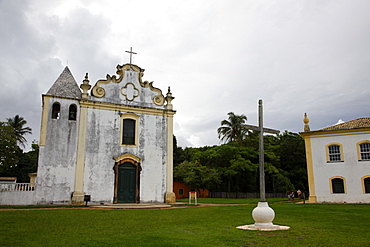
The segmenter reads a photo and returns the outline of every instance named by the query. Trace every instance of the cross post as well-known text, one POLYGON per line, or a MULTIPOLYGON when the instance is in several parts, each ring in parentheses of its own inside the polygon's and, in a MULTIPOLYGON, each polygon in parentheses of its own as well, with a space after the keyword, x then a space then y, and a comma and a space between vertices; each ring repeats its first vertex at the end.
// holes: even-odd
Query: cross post
POLYGON ((246 128, 252 130, 259 131, 259 164, 260 162, 259 171, 260 192, 260 199, 261 203, 266 201, 265 192, 265 183, 264 162, 264 148, 263 135, 264 133, 277 134, 281 131, 277 130, 266 128, 263 127, 263 103, 261 98, 259 101, 259 124, 258 126, 250 125, 245 125, 246 128))
POLYGON ((137 53, 132 51, 132 47, 130 47, 130 51, 126 51, 124 52, 130 53, 130 68, 132 64, 132 54, 137 54, 137 53))
MULTIPOLYGON (((275 217, 275 213, 273 209, 269 207, 266 201, 265 192, 264 154, 263 134, 265 129, 263 127, 263 113, 262 99, 259 100, 259 126, 252 126, 255 127, 260 131, 259 136, 259 157, 260 165, 259 169, 260 173, 260 202, 258 202, 258 206, 252 210, 252 216, 255 221, 255 223, 251 225, 247 225, 236 227, 240 229, 251 230, 269 231, 282 230, 287 230, 291 228, 288 226, 284 226, 274 225, 272 222, 275 217)), ((271 131, 275 134, 280 133, 276 129, 271 131)))
POLYGON ((261 202, 265 202, 266 201, 265 192, 265 182, 264 163, 264 152, 263 133, 263 108, 262 101, 260 98, 259 103, 259 132, 260 130, 259 137, 259 155, 260 169, 259 173, 260 185, 260 198, 261 202))
POLYGON ((260 171, 260 199, 261 203, 266 201, 265 192, 265 181, 264 162, 264 146, 263 133, 265 132, 269 133, 278 134, 279 132, 278 130, 268 129, 263 128, 263 103, 261 98, 259 101, 259 132, 260 130, 259 137, 260 141, 259 139, 260 146, 259 151, 260 171))

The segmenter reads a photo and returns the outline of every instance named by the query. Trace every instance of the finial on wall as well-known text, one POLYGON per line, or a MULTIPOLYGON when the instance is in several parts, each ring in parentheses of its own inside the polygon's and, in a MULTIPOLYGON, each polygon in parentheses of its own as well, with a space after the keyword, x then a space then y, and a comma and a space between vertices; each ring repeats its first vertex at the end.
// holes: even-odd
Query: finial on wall
POLYGON ((171 87, 168 87, 168 91, 166 95, 165 99, 167 102, 166 108, 168 109, 172 109, 172 106, 171 102, 174 98, 172 95, 170 88, 171 87))
POLYGON ((304 117, 303 121, 305 125, 304 126, 304 132, 306 132, 310 131, 309 122, 309 120, 307 116, 307 113, 304 113, 304 117))
POLYGON ((86 73, 85 78, 83 81, 83 82, 80 86, 80 87, 83 91, 82 96, 81 94, 82 99, 88 99, 88 92, 87 92, 91 87, 91 85, 89 85, 88 74, 89 73, 86 73))

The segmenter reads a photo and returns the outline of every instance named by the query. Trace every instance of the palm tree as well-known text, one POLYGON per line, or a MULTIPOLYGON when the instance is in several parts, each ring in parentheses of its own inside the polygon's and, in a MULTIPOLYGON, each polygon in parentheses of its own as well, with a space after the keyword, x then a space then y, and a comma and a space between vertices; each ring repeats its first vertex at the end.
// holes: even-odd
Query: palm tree
POLYGON ((244 115, 237 115, 232 112, 228 112, 228 120, 223 120, 221 123, 221 127, 218 128, 218 136, 221 140, 221 141, 225 140, 225 142, 231 142, 235 141, 241 144, 243 139, 247 133, 247 130, 245 126, 245 122, 247 121, 247 117, 244 115))
POLYGON ((15 131, 16 135, 17 142, 23 146, 24 147, 27 142, 26 138, 23 136, 26 134, 32 134, 32 129, 29 127, 25 127, 23 126, 27 124, 27 122, 24 118, 19 116, 20 115, 17 115, 13 118, 7 118, 7 121, 8 125, 13 127, 15 131))

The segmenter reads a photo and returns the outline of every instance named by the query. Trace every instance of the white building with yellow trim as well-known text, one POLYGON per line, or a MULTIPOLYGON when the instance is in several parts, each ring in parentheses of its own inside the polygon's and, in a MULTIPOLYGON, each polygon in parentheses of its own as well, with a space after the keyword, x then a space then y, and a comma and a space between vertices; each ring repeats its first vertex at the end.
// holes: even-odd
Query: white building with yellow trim
POLYGON ((107 75, 106 79, 97 81, 91 89, 87 73, 80 89, 67 66, 46 94, 41 97, 43 101, 39 161, 35 192, 35 200, 37 204, 64 203, 83 204, 85 195, 90 195, 92 203, 154 203, 175 202, 175 195, 173 191, 173 117, 175 113, 170 102, 174 99, 169 88, 165 98, 160 89, 153 87, 153 82, 142 81, 144 70, 135 65, 117 65, 116 75, 107 75))
POLYGON ((305 113, 304 121, 305 125, 304 132, 300 133, 305 140, 309 187, 309 201, 315 203, 370 203, 370 117, 366 118, 360 118, 314 131, 311 131, 308 125, 309 121, 305 113))

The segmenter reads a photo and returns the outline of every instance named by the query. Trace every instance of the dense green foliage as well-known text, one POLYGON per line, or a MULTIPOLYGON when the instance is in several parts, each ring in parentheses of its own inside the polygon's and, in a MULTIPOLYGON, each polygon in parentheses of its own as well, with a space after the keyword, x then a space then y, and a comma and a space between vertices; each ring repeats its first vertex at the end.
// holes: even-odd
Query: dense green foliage
POLYGON ((0 122, 0 177, 17 177, 17 182, 29 182, 29 178, 28 173, 33 173, 37 171, 38 157, 38 146, 36 143, 32 143, 32 150, 28 152, 24 152, 18 145, 24 147, 26 142, 24 135, 31 133, 31 128, 25 126, 28 122, 18 115, 13 118, 7 118, 7 122, 0 122))
POLYGON ((217 170, 200 164, 198 161, 184 161, 176 167, 174 172, 174 176, 183 177, 183 182, 188 185, 192 188, 196 190, 209 188, 211 186, 220 182, 219 175, 217 172, 217 170))
POLYGON ((1 172, 0 171, 0 176, 9 177, 17 177, 17 182, 22 183, 28 183, 30 180, 28 174, 37 172, 38 160, 38 156, 39 148, 37 144, 33 143, 32 146, 32 150, 27 152, 24 152, 20 149, 18 149, 17 154, 17 159, 18 161, 9 168, 8 169, 1 172))
POLYGON ((370 219, 369 205, 339 204, 270 204, 276 214, 274 224, 290 226, 290 230, 268 232, 240 230, 235 227, 254 223, 251 213, 256 205, 246 205, 178 208, 163 210, 113 210, 69 209, 26 210, 0 211, 0 246, 146 246, 307 246, 369 246, 368 232, 370 219))
MULTIPOLYGON (((187 164, 196 164, 204 170, 209 169, 213 170, 213 177, 218 177, 212 181, 207 178, 207 187, 202 187, 215 191, 244 192, 259 192, 259 177, 258 173, 259 163, 259 135, 257 131, 252 131, 243 138, 241 145, 236 141, 231 142, 218 146, 194 148, 188 147, 184 149, 175 145, 174 156, 174 177, 192 186, 187 180, 196 180, 192 172, 193 167, 187 164)), ((289 190, 299 190, 307 192, 308 188, 307 181, 306 164, 303 138, 298 134, 285 131, 285 132, 276 136, 270 135, 265 135, 264 137, 266 192, 285 192, 289 190)))
POLYGON ((19 149, 17 145, 17 141, 15 131, 12 127, 8 125, 4 122, 0 122, 0 175, 5 172, 11 169, 18 161, 18 157, 19 149))

